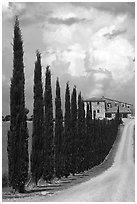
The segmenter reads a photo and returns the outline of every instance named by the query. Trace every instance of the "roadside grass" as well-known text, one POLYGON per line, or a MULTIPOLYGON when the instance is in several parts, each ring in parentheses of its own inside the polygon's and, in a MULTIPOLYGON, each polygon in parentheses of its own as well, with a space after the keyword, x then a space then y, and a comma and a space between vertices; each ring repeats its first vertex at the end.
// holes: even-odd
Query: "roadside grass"
POLYGON ((121 138, 124 127, 121 125, 119 128, 119 130, 115 141, 112 148, 109 153, 107 157, 105 159, 100 165, 96 166, 89 170, 75 175, 71 175, 67 178, 63 177, 59 180, 55 178, 50 184, 43 181, 42 180, 39 184, 39 186, 33 186, 33 188, 29 189, 26 188, 27 192, 23 194, 16 193, 10 192, 10 188, 5 188, 5 192, 3 188, 3 197, 4 201, 10 200, 16 198, 30 197, 38 195, 41 196, 51 195, 55 193, 56 192, 69 188, 72 186, 85 182, 89 180, 94 177, 98 176, 99 175, 111 167, 113 164, 116 152, 117 152, 118 145, 121 138))

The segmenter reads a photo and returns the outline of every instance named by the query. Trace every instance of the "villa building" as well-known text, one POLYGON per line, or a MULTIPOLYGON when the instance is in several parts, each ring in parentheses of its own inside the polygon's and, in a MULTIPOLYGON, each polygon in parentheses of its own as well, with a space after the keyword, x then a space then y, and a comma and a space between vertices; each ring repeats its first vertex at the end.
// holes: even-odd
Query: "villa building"
POLYGON ((125 102, 123 102, 116 100, 104 97, 103 95, 101 98, 92 97, 92 98, 86 99, 84 100, 85 108, 86 111, 87 107, 87 103, 88 103, 90 108, 92 112, 92 119, 95 118, 99 119, 108 118, 114 118, 117 112, 119 105, 119 109, 120 115, 122 118, 130 118, 132 114, 132 111, 133 105, 125 102))

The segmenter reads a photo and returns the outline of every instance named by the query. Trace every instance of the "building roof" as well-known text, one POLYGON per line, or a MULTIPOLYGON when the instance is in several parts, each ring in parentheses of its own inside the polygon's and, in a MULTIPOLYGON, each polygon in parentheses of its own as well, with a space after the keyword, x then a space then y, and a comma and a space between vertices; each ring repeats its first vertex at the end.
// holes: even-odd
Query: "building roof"
POLYGON ((101 98, 91 97, 93 98, 86 99, 83 101, 88 102, 105 102, 105 99, 101 98))
MULTIPOLYGON (((129 113, 130 115, 131 111, 129 108, 125 107, 123 107, 119 106, 119 112, 122 113, 129 113)), ((118 106, 117 108, 116 106, 111 108, 110 108, 106 110, 106 113, 117 113, 118 106)))
POLYGON ((120 100, 111 99, 103 96, 101 97, 93 97, 83 100, 86 102, 105 102, 107 100, 116 102, 125 104, 133 106, 132 104, 126 102, 118 101, 120 100))
POLYGON ((107 100, 117 102, 127 104, 133 106, 132 104, 125 102, 120 101, 118 100, 112 99, 102 96, 101 98, 105 100, 107 100))

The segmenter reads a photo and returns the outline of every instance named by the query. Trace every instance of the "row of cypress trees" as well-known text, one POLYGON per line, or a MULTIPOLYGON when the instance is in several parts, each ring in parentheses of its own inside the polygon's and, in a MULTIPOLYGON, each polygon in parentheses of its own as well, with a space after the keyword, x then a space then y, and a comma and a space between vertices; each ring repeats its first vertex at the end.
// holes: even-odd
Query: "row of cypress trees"
MULTIPOLYGON (((81 93, 78 94, 78 102, 77 99, 77 93, 75 85, 74 87, 71 96, 70 95, 69 83, 66 84, 65 103, 65 109, 64 122, 63 119, 63 115, 61 107, 61 98, 59 80, 57 77, 56 86, 55 111, 55 125, 53 119, 52 93, 51 84, 51 72, 48 66, 46 69, 45 91, 44 94, 44 106, 43 101, 39 102, 40 98, 42 99, 42 92, 39 91, 39 86, 36 85, 40 83, 42 88, 42 81, 39 73, 39 83, 34 80, 34 113, 36 112, 36 115, 34 114, 34 122, 36 117, 37 124, 33 122, 33 131, 34 143, 36 137, 37 144, 38 146, 32 146, 32 152, 31 156, 35 159, 30 162, 33 164, 31 171, 41 172, 38 178, 35 174, 34 176, 36 183, 41 177, 48 182, 55 177, 60 178, 63 176, 67 177, 71 174, 79 173, 89 169, 96 165, 100 164, 105 158, 109 152, 116 138, 119 122, 119 108, 118 110, 117 117, 113 120, 109 121, 105 119, 101 120, 92 119, 92 109, 91 105, 87 104, 87 110, 85 113, 85 107, 84 102, 82 98, 81 93), (39 125, 39 111, 35 110, 35 103, 38 103, 38 110, 44 108, 44 120, 40 120, 43 121, 43 129, 40 122, 40 125, 39 125), (39 154, 39 149, 40 147, 40 152, 43 150, 43 158, 41 152, 40 156, 38 163, 41 167, 37 165, 37 160, 36 162, 35 157, 37 157, 37 149, 39 154), (37 90, 38 94, 41 94, 37 99, 35 96, 35 87, 37 90), (41 136, 39 133, 35 134, 34 129, 40 129, 41 136), (33 154, 33 147, 36 154, 33 154), (42 158, 43 162, 39 163, 42 158), (43 169, 43 172, 38 169, 43 169), (38 145, 39 143, 44 146, 38 145)), ((41 71, 40 53, 37 53, 37 61, 35 64, 35 73, 38 68, 40 73, 41 71)), ((43 113, 42 116, 43 119, 43 113)))
MULTIPOLYGON (((77 92, 75 86, 70 97, 69 83, 66 84, 65 103, 65 108, 64 121, 63 119, 63 115, 61 107, 61 98, 59 80, 57 78, 56 85, 55 112, 55 124, 53 120, 53 113, 51 79, 51 73, 48 65, 46 69, 45 86, 43 91, 42 78, 41 56, 38 50, 36 54, 37 59, 35 63, 34 78, 34 96, 33 119, 32 148, 30 159, 31 165, 31 174, 32 178, 36 184, 41 177, 48 182, 52 180, 55 177, 60 178, 64 176, 67 177, 71 174, 82 172, 89 169, 103 161, 113 144, 117 134, 119 119, 119 115, 117 114, 116 120, 106 121, 92 120, 92 112, 91 108, 87 103, 87 111, 85 114, 84 103, 80 92, 79 94, 77 103, 77 92)), ((10 104, 11 118, 10 129, 8 133, 8 143, 7 147, 8 153, 9 179, 9 183, 12 188, 20 192, 24 192, 25 184, 28 178, 29 161, 28 148, 28 132, 26 120, 25 98, 24 91, 25 79, 24 75, 23 52, 23 44, 18 18, 16 17, 14 29, 13 50, 14 57, 13 62, 13 76, 11 80, 10 95, 10 104)))

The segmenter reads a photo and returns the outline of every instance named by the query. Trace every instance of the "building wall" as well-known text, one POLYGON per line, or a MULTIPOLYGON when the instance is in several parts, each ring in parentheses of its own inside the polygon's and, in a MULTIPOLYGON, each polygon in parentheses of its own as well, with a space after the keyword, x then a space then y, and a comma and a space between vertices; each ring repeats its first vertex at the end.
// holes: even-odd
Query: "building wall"
POLYGON ((105 102, 89 102, 85 102, 85 114, 87 111, 87 103, 89 104, 89 108, 91 103, 92 113, 92 119, 94 119, 94 111, 96 111, 95 114, 96 112, 96 116, 97 120, 99 118, 105 118, 105 102))
POLYGON ((131 114, 127 114, 127 118, 131 118, 131 114))
POLYGON ((99 118, 105 118, 105 102, 97 102, 99 103, 95 102, 92 102, 92 119, 94 116, 94 111, 96 111, 96 116, 97 120, 99 118))
POLYGON ((113 101, 108 99, 104 99, 106 100, 106 107, 109 108, 109 103, 111 107, 118 106, 129 108, 130 111, 132 108, 132 106, 130 104, 119 102, 113 100, 113 101))
MULTIPOLYGON (((124 107, 128 108, 130 112, 128 113, 129 112, 121 113, 122 118, 123 117, 131 117, 131 108, 132 106, 130 104, 119 102, 113 100, 105 99, 105 101, 87 101, 89 102, 86 101, 84 102, 85 106, 85 116, 87 112, 87 102, 89 105, 89 106, 92 110, 92 119, 94 119, 94 112, 95 110, 96 118, 99 119, 108 118, 107 115, 106 109, 107 110, 108 110, 110 105, 110 108, 116 107, 120 106, 124 108, 124 107)), ((110 118, 115 118, 116 113, 109 113, 112 115, 108 117, 110 118)))

